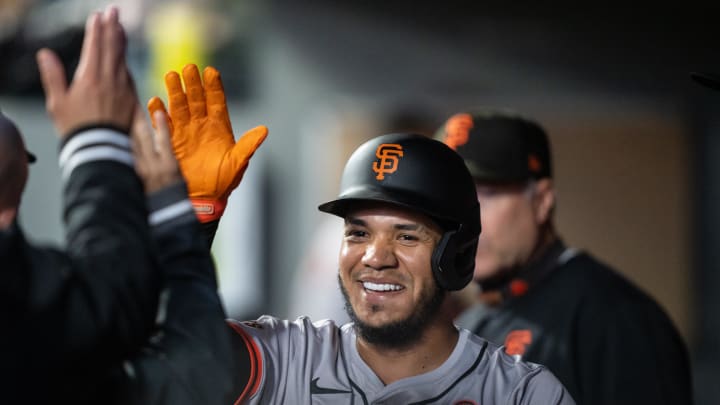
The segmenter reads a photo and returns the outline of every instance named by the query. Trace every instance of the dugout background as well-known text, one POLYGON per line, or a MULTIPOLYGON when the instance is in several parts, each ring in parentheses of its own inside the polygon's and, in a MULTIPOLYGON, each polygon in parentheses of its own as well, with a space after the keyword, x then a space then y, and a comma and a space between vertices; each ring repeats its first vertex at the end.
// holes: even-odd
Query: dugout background
MULTIPOLYGON (((233 195, 214 247, 223 296, 230 315, 245 318, 267 313, 290 317, 307 312, 303 306, 313 300, 327 300, 328 317, 340 309, 333 303, 334 284, 302 283, 309 271, 323 281, 333 276, 336 245, 309 252, 314 242, 326 238, 320 225, 327 221, 315 207, 335 195, 343 162, 359 142, 386 131, 403 128, 431 131, 456 110, 483 105, 510 108, 536 119, 547 129, 553 146, 558 194, 557 222, 562 236, 572 245, 590 250, 648 291, 665 307, 692 349, 698 404, 712 404, 719 394, 720 360, 720 294, 720 165, 720 93, 695 85, 687 73, 697 70, 720 73, 718 6, 690 2, 673 7, 656 4, 630 5, 610 2, 578 4, 447 1, 172 1, 117 1, 129 32, 129 58, 143 98, 162 93, 161 73, 189 61, 218 66, 225 81, 236 133, 264 122, 270 129, 270 137, 253 159, 242 185, 233 195)), ((60 191, 55 159, 57 145, 44 110, 32 54, 41 44, 58 49, 72 71, 83 22, 89 9, 102 7, 106 1, 61 1, 8 1, 0 3, 0 57, 0 108, 17 122, 40 161, 33 166, 22 208, 22 223, 36 240, 61 244, 60 191)))

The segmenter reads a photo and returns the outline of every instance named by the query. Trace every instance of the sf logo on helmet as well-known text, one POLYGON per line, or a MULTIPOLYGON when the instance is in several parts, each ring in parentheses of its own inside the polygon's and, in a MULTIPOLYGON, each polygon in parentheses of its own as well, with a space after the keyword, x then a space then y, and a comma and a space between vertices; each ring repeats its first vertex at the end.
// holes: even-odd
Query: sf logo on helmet
POLYGON ((402 145, 398 144, 388 144, 384 143, 379 145, 376 151, 376 155, 379 161, 373 162, 373 171, 377 173, 376 180, 384 180, 386 174, 392 173, 396 171, 398 166, 399 160, 403 155, 402 145))

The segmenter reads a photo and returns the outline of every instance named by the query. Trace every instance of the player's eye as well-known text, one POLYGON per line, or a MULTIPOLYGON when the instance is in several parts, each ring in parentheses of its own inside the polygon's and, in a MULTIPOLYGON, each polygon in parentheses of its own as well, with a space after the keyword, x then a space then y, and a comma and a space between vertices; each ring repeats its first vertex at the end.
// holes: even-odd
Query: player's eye
POLYGON ((344 234, 345 238, 350 239, 358 239, 366 237, 368 234, 365 230, 352 228, 351 229, 347 229, 344 234))
POLYGON ((412 244, 420 240, 420 239, 417 235, 404 233, 399 235, 398 234, 398 239, 401 243, 408 244, 412 244))

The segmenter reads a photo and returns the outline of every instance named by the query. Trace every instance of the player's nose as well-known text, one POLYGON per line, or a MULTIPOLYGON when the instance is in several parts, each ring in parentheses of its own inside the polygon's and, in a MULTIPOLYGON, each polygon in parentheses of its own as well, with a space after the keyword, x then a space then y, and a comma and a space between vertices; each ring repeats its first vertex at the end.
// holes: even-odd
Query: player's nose
POLYGON ((378 238, 367 244, 362 260, 362 265, 378 270, 382 270, 388 268, 392 268, 397 266, 397 260, 390 242, 383 239, 378 238))

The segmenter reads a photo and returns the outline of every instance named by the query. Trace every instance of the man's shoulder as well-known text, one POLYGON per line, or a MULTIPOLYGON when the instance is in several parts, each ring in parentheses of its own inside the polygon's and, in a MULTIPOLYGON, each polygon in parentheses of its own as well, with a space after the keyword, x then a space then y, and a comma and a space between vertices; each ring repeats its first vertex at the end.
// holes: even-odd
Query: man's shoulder
POLYGON ((460 329, 469 333, 465 350, 465 355, 469 356, 474 355, 478 363, 485 363, 485 367, 480 367, 479 371, 492 373, 502 375, 506 378, 522 378, 527 375, 539 372, 544 366, 531 362, 523 361, 520 356, 507 354, 503 347, 475 334, 465 329, 460 329))
POLYGON ((560 265, 553 274, 552 279, 561 280, 567 280, 575 283, 582 281, 581 285, 586 285, 590 286, 596 283, 625 283, 627 281, 617 270, 587 251, 580 251, 571 258, 560 265))
POLYGON ((632 318, 633 313, 642 316, 652 315, 667 318, 665 311, 653 297, 641 287, 610 265, 597 258, 591 254, 584 252, 570 260, 558 269, 553 278, 553 282, 558 286, 566 286, 577 298, 578 304, 588 312, 596 312, 598 316, 605 314, 611 315, 616 312, 622 313, 625 318, 632 318))
POLYGON ((272 335, 287 335, 291 337, 301 338, 302 336, 316 340, 338 337, 341 329, 334 321, 327 319, 313 322, 309 317, 301 316, 294 320, 282 319, 269 315, 263 315, 253 320, 242 320, 228 319, 227 322, 231 327, 237 331, 241 330, 249 335, 259 337, 268 337, 272 335))
POLYGON ((610 265, 587 252, 582 252, 577 255, 559 267, 551 279, 556 282, 572 284, 577 292, 583 296, 590 295, 605 295, 611 291, 614 298, 619 296, 629 298, 651 299, 651 298, 636 284, 616 269, 610 265))
POLYGON ((518 387, 526 387, 522 389, 532 391, 544 398, 563 397, 565 389, 552 372, 544 366, 539 364, 522 360, 520 355, 508 355, 503 347, 476 335, 472 335, 468 340, 469 352, 481 347, 481 351, 476 361, 475 375, 484 382, 485 389, 493 392, 514 395, 519 392, 518 387))

